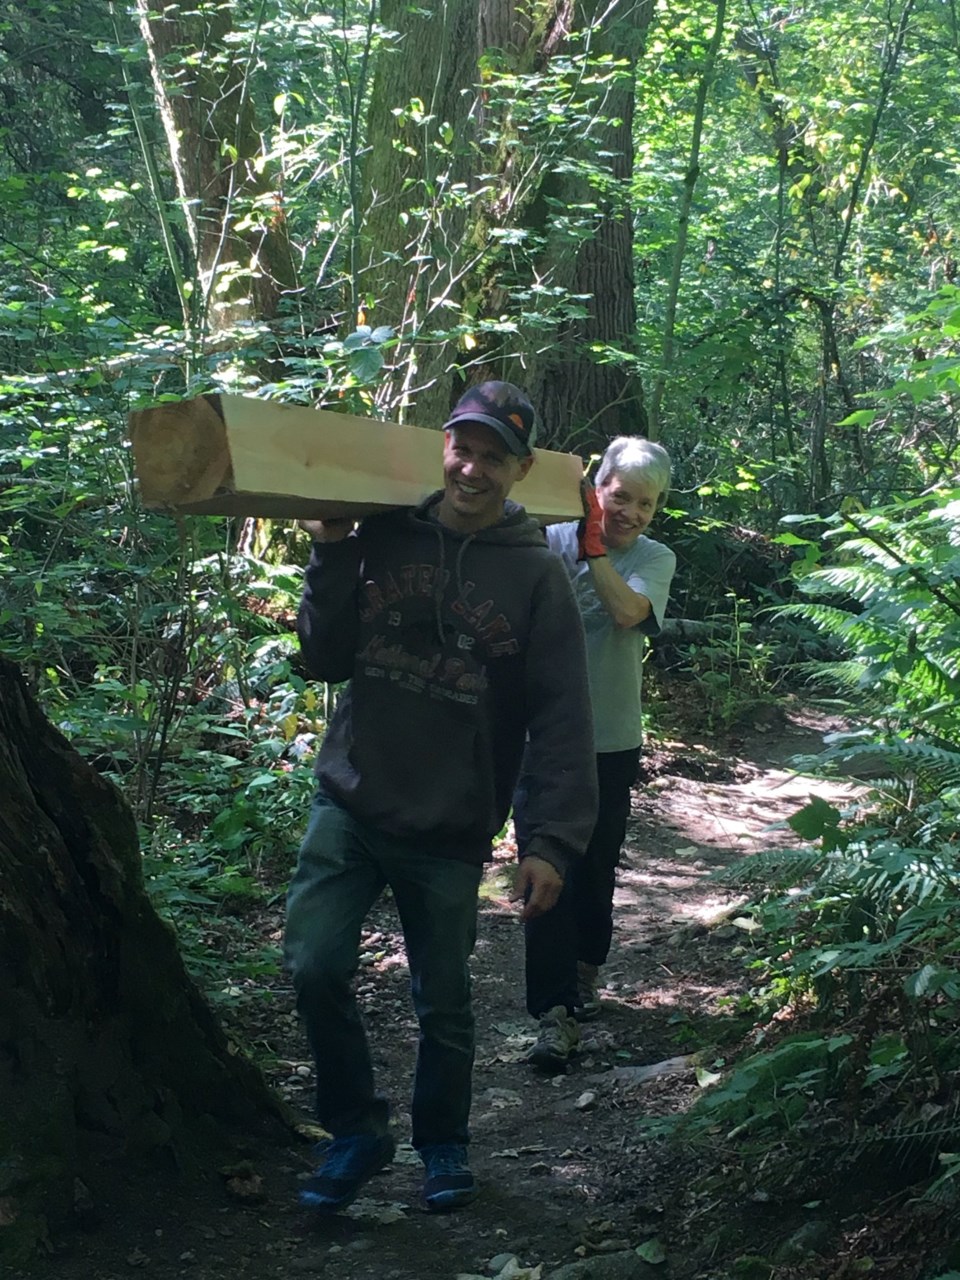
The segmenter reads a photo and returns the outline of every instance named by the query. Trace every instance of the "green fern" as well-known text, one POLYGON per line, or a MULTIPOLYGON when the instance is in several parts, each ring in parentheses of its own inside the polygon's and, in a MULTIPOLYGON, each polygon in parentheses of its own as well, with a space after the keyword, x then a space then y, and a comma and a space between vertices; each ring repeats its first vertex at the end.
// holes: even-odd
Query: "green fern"
POLYGON ((767 894, 781 893, 790 888, 805 884, 821 867, 824 855, 817 846, 766 850, 727 866, 713 870, 709 878, 714 881, 737 888, 762 887, 767 894))
POLYGON ((792 762, 800 773, 856 779, 862 789, 847 813, 815 798, 789 821, 799 840, 793 848, 769 849, 713 875, 713 880, 750 894, 749 912, 760 926, 744 950, 757 1008, 772 1011, 787 1005, 797 1033, 781 1040, 783 1024, 774 1020, 763 1032, 780 1042, 733 1064, 721 1082, 702 1096, 687 1116, 655 1123, 692 1142, 743 1144, 772 1159, 804 1166, 798 1180, 815 1179, 826 1149, 850 1171, 878 1164, 913 1166, 927 1179, 941 1155, 948 1163, 934 1194, 953 1195, 960 1162, 960 1101, 954 1101, 950 1074, 960 1068, 960 707, 960 497, 959 488, 870 512, 837 515, 829 524, 830 561, 799 580, 806 598, 782 609, 783 616, 811 624, 829 638, 838 660, 806 667, 808 675, 854 697, 860 725, 826 741, 823 752, 792 762))

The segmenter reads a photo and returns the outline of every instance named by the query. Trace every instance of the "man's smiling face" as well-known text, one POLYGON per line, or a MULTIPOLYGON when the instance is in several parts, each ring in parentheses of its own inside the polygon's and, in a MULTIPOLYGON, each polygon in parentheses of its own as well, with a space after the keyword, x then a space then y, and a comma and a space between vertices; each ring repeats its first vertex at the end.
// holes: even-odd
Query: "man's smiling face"
POLYGON ((496 523, 502 518, 505 501, 515 483, 526 475, 533 461, 531 456, 521 458, 512 452, 499 434, 487 425, 465 420, 446 430, 443 460, 444 482, 444 495, 439 511, 440 522, 457 532, 472 533, 496 523))

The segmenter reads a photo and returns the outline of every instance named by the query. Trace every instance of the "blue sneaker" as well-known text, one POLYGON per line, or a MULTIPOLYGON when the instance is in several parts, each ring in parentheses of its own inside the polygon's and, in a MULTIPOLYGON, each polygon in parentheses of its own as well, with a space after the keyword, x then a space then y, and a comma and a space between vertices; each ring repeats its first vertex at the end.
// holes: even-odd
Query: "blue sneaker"
POLYGON ((422 1147, 419 1153, 427 1171, 422 1194, 429 1210, 436 1212, 451 1211, 467 1205, 476 1197, 477 1189, 474 1177, 467 1164, 467 1150, 465 1146, 456 1144, 432 1144, 422 1147))
POLYGON ((365 1183, 393 1160, 396 1145, 390 1136, 365 1133, 333 1139, 323 1149, 324 1159, 299 1193, 299 1201, 303 1206, 322 1213, 335 1213, 352 1203, 365 1183))

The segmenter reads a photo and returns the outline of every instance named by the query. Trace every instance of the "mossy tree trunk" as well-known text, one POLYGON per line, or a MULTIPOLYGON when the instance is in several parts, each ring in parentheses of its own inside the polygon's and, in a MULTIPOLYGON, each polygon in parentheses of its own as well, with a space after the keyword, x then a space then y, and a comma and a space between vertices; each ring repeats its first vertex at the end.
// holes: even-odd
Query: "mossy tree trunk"
POLYGON ((130 809, 114 786, 100 777, 44 718, 15 666, 0 658, 0 1009, 0 1260, 22 1257, 72 1205, 76 1179, 123 1178, 123 1158, 169 1146, 181 1157, 201 1135, 206 1145, 234 1126, 248 1134, 279 1122, 280 1112, 257 1071, 231 1046, 183 967, 172 932, 156 915, 143 888, 136 828, 130 809))
POLYGON ((417 425, 439 425, 467 380, 504 376, 524 385, 541 412, 544 445, 580 450, 602 444, 614 434, 643 431, 645 416, 635 357, 636 325, 630 192, 633 167, 634 74, 652 12, 651 0, 618 0, 607 6, 592 0, 458 0, 436 12, 388 1, 380 20, 397 34, 392 47, 379 52, 368 121, 371 146, 364 163, 363 230, 365 246, 362 286, 374 301, 369 321, 399 330, 393 378, 382 391, 383 406, 396 418, 409 402, 417 425), (546 284, 559 297, 559 311, 502 333, 495 323, 516 313, 518 296, 529 295, 534 280, 546 284), (568 105, 563 126, 529 126, 548 85, 568 105), (574 53, 580 66, 564 72, 574 53), (540 247, 516 253, 516 243, 540 247), (449 333, 459 322, 465 335, 449 333), (626 357, 611 360, 611 347, 626 357))
POLYGON ((362 266, 355 280, 355 293, 371 298, 370 324, 391 326, 401 338, 394 359, 395 374, 381 392, 382 407, 394 418, 409 418, 420 427, 441 425, 455 398, 451 371, 458 358, 457 344, 440 336, 457 324, 462 296, 462 274, 471 252, 464 239, 469 220, 468 184, 474 168, 472 112, 477 78, 478 0, 452 0, 443 6, 410 6, 399 0, 382 0, 380 22, 397 35, 378 56, 367 123, 370 146, 363 165, 363 190, 358 212, 362 213, 362 266))
POLYGON ((230 5, 189 6, 160 0, 137 0, 137 15, 148 58, 156 104, 166 134, 170 163, 194 256, 199 295, 198 322, 201 333, 216 333, 242 321, 270 320, 276 315, 282 293, 296 287, 296 273, 283 207, 272 164, 264 154, 248 84, 251 68, 229 41, 234 32, 230 5))
MULTIPOLYGON (((488 24, 512 30, 512 41, 500 40, 522 71, 547 72, 575 52, 591 71, 607 59, 617 74, 599 76, 572 74, 566 88, 571 121, 564 128, 565 145, 560 158, 545 150, 537 172, 527 180, 528 195, 516 202, 511 219, 542 244, 535 275, 575 304, 569 318, 560 320, 552 331, 537 332, 528 340, 522 380, 541 412, 543 445, 582 452, 602 448, 613 435, 644 433, 646 422, 640 379, 630 366, 636 357, 637 319, 633 262, 633 213, 629 202, 634 160, 633 130, 636 68, 653 11, 649 0, 616 0, 608 5, 589 0, 551 0, 539 7, 540 22, 529 27, 514 12, 513 0, 484 0, 488 24), (625 353, 626 360, 609 359, 610 348, 625 353)), ((496 313, 500 269, 495 262, 479 292, 489 295, 487 309, 496 313)), ((510 162, 509 148, 501 153, 510 162)))

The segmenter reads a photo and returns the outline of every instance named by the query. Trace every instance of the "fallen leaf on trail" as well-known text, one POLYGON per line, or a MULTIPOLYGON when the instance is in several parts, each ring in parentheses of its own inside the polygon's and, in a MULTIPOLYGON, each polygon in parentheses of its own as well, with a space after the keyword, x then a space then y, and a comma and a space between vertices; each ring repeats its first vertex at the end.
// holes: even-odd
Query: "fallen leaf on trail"
POLYGON ((508 1148, 503 1150, 492 1152, 491 1155, 494 1158, 504 1158, 515 1159, 519 1158, 519 1150, 512 1148, 508 1148))
POLYGON ((493 1029, 502 1035, 509 1038, 514 1037, 521 1037, 525 1039, 533 1038, 534 1034, 531 1029, 528 1023, 512 1022, 500 1022, 493 1024, 493 1029))
POLYGON ((652 1265, 657 1265, 666 1261, 666 1253, 660 1241, 656 1238, 645 1242, 636 1248, 635 1252, 642 1260, 652 1265))
POLYGON ((701 1067, 697 1067, 695 1073, 698 1086, 702 1088, 707 1088, 715 1084, 721 1080, 722 1074, 718 1072, 712 1072, 705 1068, 701 1067))
POLYGON ((480 1060, 480 1066, 492 1066, 499 1063, 504 1064, 515 1064, 525 1060, 536 1037, 529 1035, 522 1044, 508 1044, 498 1050, 488 1057, 480 1060))
POLYGON ((595 1104, 598 1097, 594 1091, 584 1091, 577 1099, 575 1103, 575 1108, 582 1111, 592 1108, 595 1104))
POLYGON ((753 932, 762 929, 762 926, 755 918, 746 916, 737 916, 731 922, 733 925, 742 930, 749 932, 753 932))
POLYGON ((263 1178, 256 1172, 252 1162, 244 1160, 231 1165, 221 1167, 219 1173, 224 1180, 226 1193, 237 1202, 248 1204, 261 1204, 266 1198, 263 1185, 263 1178))
POLYGON ((698 846, 694 845, 680 847, 675 849, 675 854, 681 856, 691 856, 697 854, 699 850, 698 846))

